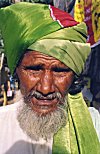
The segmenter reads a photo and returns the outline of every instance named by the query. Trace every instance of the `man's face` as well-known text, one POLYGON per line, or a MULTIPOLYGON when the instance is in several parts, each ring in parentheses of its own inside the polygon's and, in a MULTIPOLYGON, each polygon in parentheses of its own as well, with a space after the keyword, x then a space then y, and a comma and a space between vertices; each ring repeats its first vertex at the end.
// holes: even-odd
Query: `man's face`
POLYGON ((54 58, 35 51, 26 52, 20 64, 16 70, 20 81, 20 85, 21 91, 24 96, 31 96, 29 99, 30 105, 33 111, 40 115, 44 115, 54 111, 56 110, 59 104, 61 104, 61 102, 58 95, 60 95, 61 98, 64 98, 67 93, 68 90, 71 85, 74 78, 74 73, 66 66, 61 62, 58 60, 54 58))

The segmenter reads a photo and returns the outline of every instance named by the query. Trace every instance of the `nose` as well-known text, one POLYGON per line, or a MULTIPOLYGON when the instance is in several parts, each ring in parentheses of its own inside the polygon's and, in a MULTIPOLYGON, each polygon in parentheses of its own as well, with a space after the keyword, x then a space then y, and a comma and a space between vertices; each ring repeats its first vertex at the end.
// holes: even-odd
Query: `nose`
POLYGON ((55 92, 54 91, 54 87, 53 76, 52 71, 48 70, 45 70, 42 74, 38 85, 37 88, 37 90, 43 94, 43 95, 47 95, 47 94, 55 92))

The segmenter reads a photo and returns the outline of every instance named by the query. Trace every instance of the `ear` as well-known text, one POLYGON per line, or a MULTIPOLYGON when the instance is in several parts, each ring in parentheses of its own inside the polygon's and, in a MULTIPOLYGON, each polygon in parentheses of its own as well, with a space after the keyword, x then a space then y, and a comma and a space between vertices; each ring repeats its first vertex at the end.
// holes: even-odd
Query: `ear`
POLYGON ((18 66, 16 69, 16 75, 18 78, 19 80, 20 76, 20 68, 18 66))
POLYGON ((17 76, 19 74, 19 70, 17 66, 16 71, 17 76))

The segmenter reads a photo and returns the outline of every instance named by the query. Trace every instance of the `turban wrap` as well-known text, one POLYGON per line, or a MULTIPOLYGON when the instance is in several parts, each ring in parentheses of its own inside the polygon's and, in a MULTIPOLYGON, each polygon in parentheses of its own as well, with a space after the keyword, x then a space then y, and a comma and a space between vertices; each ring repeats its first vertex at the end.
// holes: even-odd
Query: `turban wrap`
POLYGON ((79 75, 83 69, 84 65, 84 63, 90 51, 90 48, 88 44, 86 44, 86 26, 84 23, 78 24, 69 14, 62 11, 52 6, 48 5, 25 3, 19 3, 5 8, 0 10, 0 27, 1 27, 4 40, 5 48, 5 54, 7 57, 8 65, 12 73, 13 73, 19 60, 26 50, 27 48, 41 52, 52 56, 58 59, 73 70, 77 75, 79 75))
MULTIPOLYGON (((4 42, 5 50, 5 54, 7 58, 8 66, 13 74, 19 61, 23 55, 26 51, 26 49, 35 50, 54 57, 58 59, 74 71, 78 76, 82 72, 86 59, 89 54, 90 50, 90 46, 86 42, 87 37, 86 32, 86 27, 85 23, 77 23, 69 14, 54 7, 50 5, 30 3, 21 2, 21 3, 14 4, 5 8, 0 8, 0 27, 2 34, 4 42)), ((83 99, 81 93, 77 93, 79 94, 73 95, 68 94, 68 121, 65 127, 59 130, 57 134, 54 136, 53 153, 54 154, 99 154, 99 143, 89 112, 83 99)))

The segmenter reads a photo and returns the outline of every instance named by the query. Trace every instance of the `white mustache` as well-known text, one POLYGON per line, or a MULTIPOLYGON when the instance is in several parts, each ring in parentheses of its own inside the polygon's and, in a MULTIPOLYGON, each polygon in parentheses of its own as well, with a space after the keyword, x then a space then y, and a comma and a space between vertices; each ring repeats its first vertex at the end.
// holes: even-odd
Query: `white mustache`
POLYGON ((38 99, 44 99, 42 100, 46 99, 51 100, 51 99, 55 99, 55 98, 59 100, 61 102, 63 102, 64 98, 62 96, 59 92, 54 92, 56 93, 49 94, 45 96, 39 92, 32 90, 34 91, 32 91, 26 96, 24 98, 29 100, 30 98, 35 97, 38 99))

